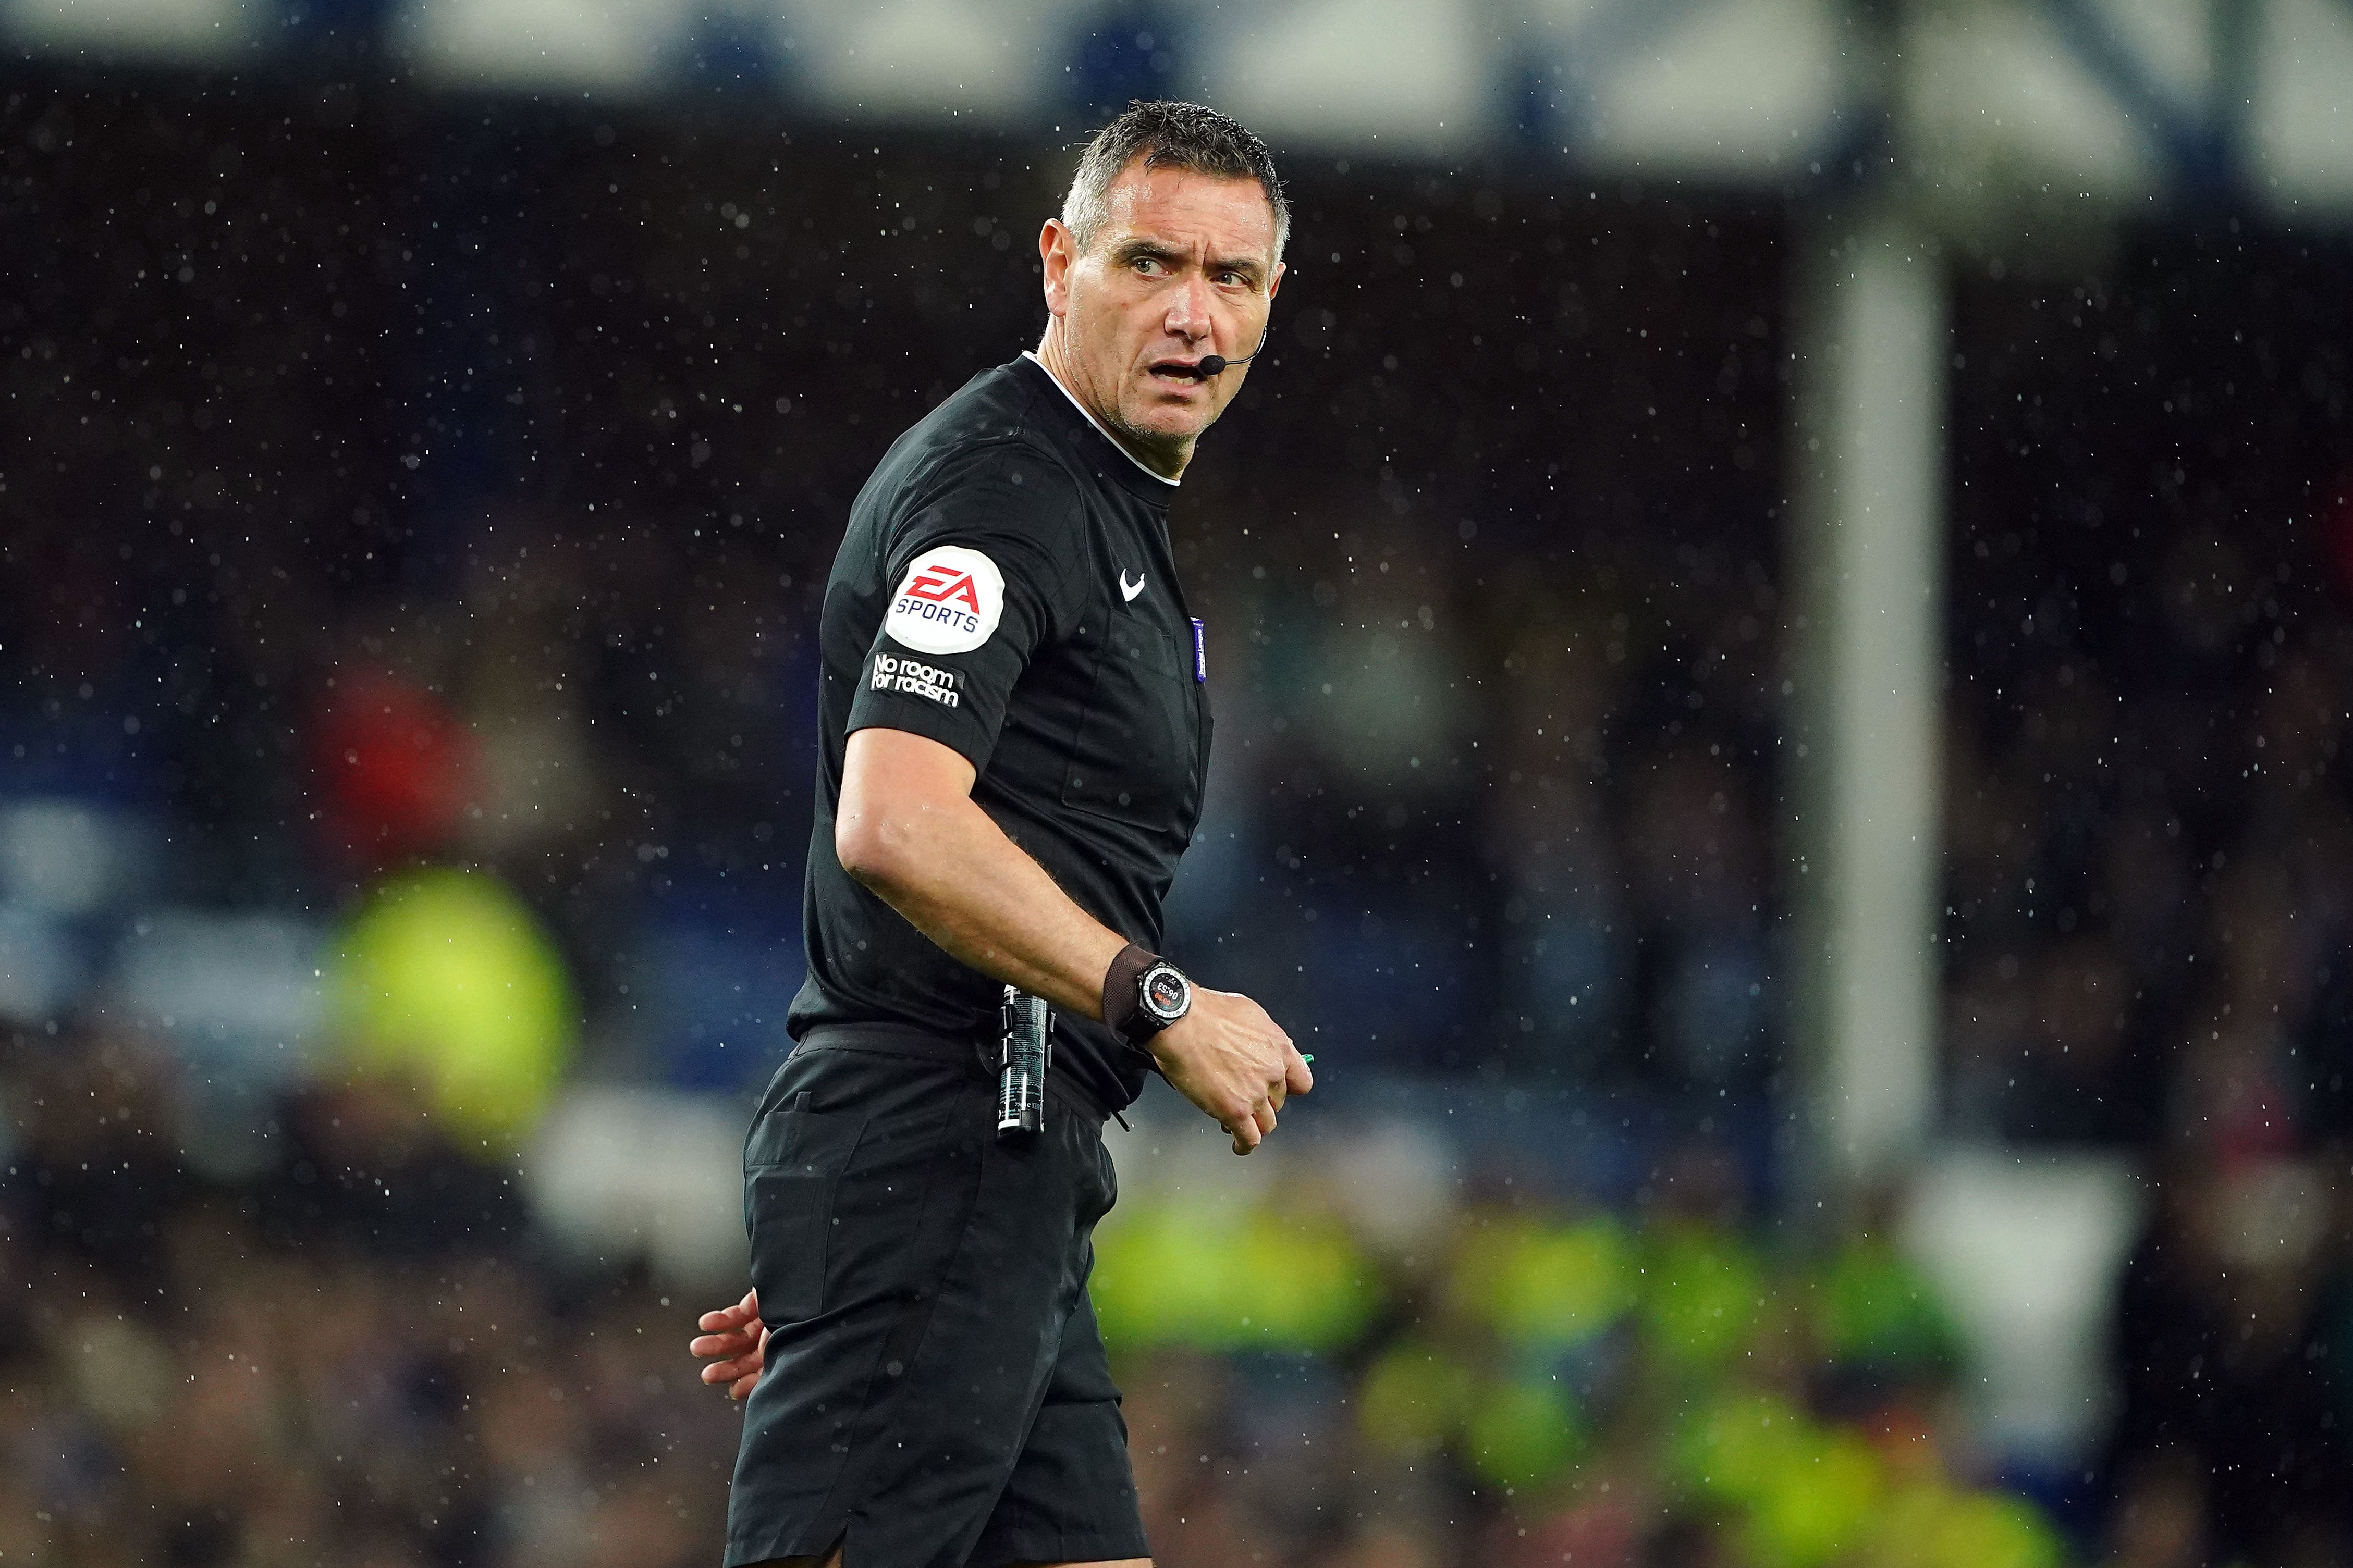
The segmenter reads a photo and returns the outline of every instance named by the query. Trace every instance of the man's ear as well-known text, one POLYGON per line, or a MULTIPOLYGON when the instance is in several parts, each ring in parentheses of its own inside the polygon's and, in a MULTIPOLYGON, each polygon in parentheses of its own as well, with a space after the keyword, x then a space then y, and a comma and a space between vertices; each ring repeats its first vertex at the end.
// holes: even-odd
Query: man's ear
POLYGON ((1277 261, 1269 278, 1268 298, 1271 302, 1274 299, 1286 270, 1288 264, 1277 261))
POLYGON ((1077 244, 1071 231, 1057 218, 1049 218, 1044 225, 1039 240, 1045 300, 1050 314, 1058 318, 1066 314, 1069 305, 1069 273, 1077 258, 1077 244))

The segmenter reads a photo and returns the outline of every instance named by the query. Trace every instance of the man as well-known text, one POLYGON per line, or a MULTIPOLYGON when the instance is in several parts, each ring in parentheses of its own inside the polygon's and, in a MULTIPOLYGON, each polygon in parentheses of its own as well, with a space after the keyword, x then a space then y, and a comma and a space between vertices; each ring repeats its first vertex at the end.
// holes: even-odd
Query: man
POLYGON ((1156 953, 1164 894, 1198 816, 1209 732, 1201 624, 1187 616, 1166 533, 1166 507, 1198 439, 1237 392, 1279 286, 1288 208, 1263 143, 1230 120, 1188 103, 1134 104, 1093 140, 1040 247, 1049 321, 1036 353, 978 376, 895 443, 858 499, 827 590, 821 625, 823 752, 806 903, 809 976, 788 1021, 798 1046, 770 1085, 746 1142, 753 1292, 702 1321, 703 1377, 749 1399, 730 1509, 728 1562, 858 1568, 988 1568, 1033 1563, 1144 1566, 1145 1544, 1117 1399, 1085 1289, 1092 1227, 1115 1196, 1101 1129, 1155 1068, 1249 1152, 1312 1077, 1289 1037, 1248 997, 1196 987, 1156 953), (1004 984, 1049 1000, 1059 1013, 1042 1134, 1000 1142, 991 1072, 1004 984))

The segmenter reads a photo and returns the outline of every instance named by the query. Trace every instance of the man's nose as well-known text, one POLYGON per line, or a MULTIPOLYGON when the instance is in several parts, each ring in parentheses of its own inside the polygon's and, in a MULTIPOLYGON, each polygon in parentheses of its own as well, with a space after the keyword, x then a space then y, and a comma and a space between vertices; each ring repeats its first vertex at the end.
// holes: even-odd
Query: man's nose
POLYGON ((1194 278, 1186 279, 1171 295, 1165 324, 1170 333, 1190 339, 1208 335, 1212 328, 1208 289, 1205 279, 1194 278))

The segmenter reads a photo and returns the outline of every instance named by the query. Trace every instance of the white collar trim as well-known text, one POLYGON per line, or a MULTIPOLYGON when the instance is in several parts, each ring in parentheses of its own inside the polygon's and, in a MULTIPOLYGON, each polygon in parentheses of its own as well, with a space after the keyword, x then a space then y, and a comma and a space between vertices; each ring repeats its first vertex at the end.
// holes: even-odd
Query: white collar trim
POLYGON ((1155 471, 1137 458, 1104 427, 1101 422, 1067 388, 1034 351, 1025 350, 1020 356, 1038 364, 1052 383, 1099 434, 1141 471, 1173 489, 1181 485, 1181 479, 1170 479, 1155 471))

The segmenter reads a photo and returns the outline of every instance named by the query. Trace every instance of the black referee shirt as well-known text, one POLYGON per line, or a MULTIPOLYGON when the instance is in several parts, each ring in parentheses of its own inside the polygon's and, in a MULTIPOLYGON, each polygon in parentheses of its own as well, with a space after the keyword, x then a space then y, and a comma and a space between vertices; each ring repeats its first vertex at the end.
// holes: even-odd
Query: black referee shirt
MULTIPOLYGON (((973 799, 1085 910, 1131 941, 1158 950, 1164 897, 1199 816, 1210 731, 1202 634, 1182 600, 1166 531, 1171 484, 1145 471, 1096 426, 1033 357, 978 374, 896 442, 860 493, 826 590, 820 627, 822 752, 804 910, 808 976, 789 1014, 793 1037, 827 1023, 899 1022, 958 1035, 995 1029, 1001 984, 953 959, 840 868, 832 839, 848 733, 882 726, 929 737, 962 752, 977 770, 973 799)), ((1068 1018, 1056 1035, 1056 1061, 1106 1108, 1124 1108, 1140 1092, 1146 1061, 1092 1020, 1068 1018)))

